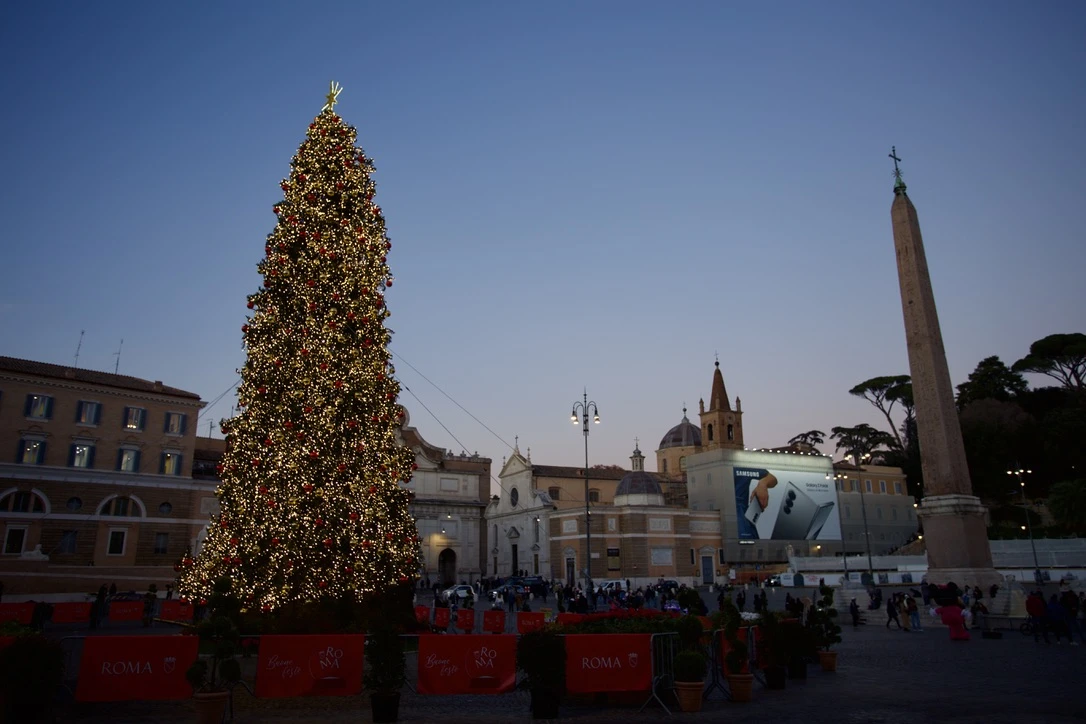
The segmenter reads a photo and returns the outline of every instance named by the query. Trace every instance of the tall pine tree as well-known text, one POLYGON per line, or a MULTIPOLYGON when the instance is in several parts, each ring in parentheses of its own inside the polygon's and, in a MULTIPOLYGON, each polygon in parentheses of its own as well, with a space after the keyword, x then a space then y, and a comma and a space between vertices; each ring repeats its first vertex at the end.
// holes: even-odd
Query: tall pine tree
POLYGON ((399 389, 390 360, 384 292, 393 282, 385 257, 391 247, 380 208, 374 204, 373 163, 356 144, 356 131, 333 111, 339 90, 334 83, 323 111, 315 118, 291 163, 291 175, 280 184, 285 197, 273 207, 278 220, 258 267, 264 279, 262 288, 247 299, 252 313, 241 328, 248 354, 238 392, 239 414, 222 424, 229 443, 220 468, 219 513, 212 518, 205 543, 198 556, 181 561, 180 591, 195 599, 207 598, 216 579, 232 580, 231 595, 249 610, 271 611, 287 604, 335 600, 361 600, 407 581, 418 569, 419 539, 409 508, 409 494, 401 485, 415 468, 412 450, 396 442, 396 430, 405 413, 397 403, 399 389))

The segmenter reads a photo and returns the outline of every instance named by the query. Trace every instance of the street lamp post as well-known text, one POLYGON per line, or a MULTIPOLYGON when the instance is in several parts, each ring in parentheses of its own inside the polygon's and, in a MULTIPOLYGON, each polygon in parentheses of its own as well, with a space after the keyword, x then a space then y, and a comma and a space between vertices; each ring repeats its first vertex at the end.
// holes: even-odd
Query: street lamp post
POLYGON ((571 423, 576 424, 580 415, 583 420, 583 430, 585 454, 584 482, 586 543, 586 562, 585 567, 586 589, 590 589, 592 584, 591 569, 591 531, 589 477, 588 439, 589 435, 589 420, 591 415, 595 424, 600 424, 598 405, 593 401, 588 401, 586 389, 583 395, 583 400, 574 402, 571 414, 571 423))
MULTIPOLYGON (((866 507, 864 493, 864 482, 861 474, 857 481, 860 492, 862 517, 864 528, 866 553, 868 562, 868 571, 869 575, 873 580, 873 567, 870 543, 870 536, 866 514, 866 507)), ((861 455, 854 453, 847 456, 853 459, 859 472, 863 472, 862 462, 871 458, 870 453, 865 453, 861 455)))
POLYGON ((1034 575, 1035 580, 1038 585, 1043 585, 1043 580, 1038 559, 1034 538, 1032 534, 1032 527, 1025 490, 1024 474, 1031 474, 1032 470, 1020 469, 1006 471, 1008 475, 1016 477, 1020 485, 1022 499, 1027 521, 1026 527, 1029 537, 1035 566, 1034 575))
MULTIPOLYGON (((844 574, 846 585, 849 580, 849 572, 847 558, 847 547, 844 529, 842 513, 840 504, 838 505, 839 525, 842 537, 842 556, 844 567, 844 574)), ((827 480, 834 480, 835 487, 841 484, 840 481, 847 480, 847 475, 839 474, 827 475, 825 476, 827 480)))

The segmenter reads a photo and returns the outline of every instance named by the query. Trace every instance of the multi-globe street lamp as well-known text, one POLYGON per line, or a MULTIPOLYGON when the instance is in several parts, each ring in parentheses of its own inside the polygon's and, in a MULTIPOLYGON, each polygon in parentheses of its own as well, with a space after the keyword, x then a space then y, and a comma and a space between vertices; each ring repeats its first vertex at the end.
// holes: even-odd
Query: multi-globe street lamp
POLYGON ((1040 569, 1034 538, 1032 534, 1032 523, 1030 518, 1028 504, 1025 491, 1025 483, 1023 475, 1032 474, 1030 469, 1007 470, 1009 476, 1016 477, 1019 483, 1022 496, 1022 501, 1026 516, 1026 526, 1022 527, 1028 531, 1035 566, 1034 577, 1038 585, 1043 585, 1043 578, 1040 569))
MULTIPOLYGON (((862 516, 864 528, 865 545, 868 564, 868 574, 873 580, 873 567, 870 543, 870 536, 866 514, 866 507, 864 493, 864 489, 865 485, 861 475, 857 482, 860 492, 862 516)), ((863 472, 862 462, 871 458, 871 453, 865 453, 861 455, 857 453, 851 453, 845 456, 852 459, 859 472, 863 472)))
POLYGON ((585 389, 582 401, 574 401, 571 416, 571 422, 576 425, 580 417, 583 421, 583 429, 585 456, 584 479, 585 520, 586 538, 586 560, 585 569, 586 589, 591 589, 592 582, 591 571, 591 532, 589 476, 588 440, 589 436, 589 420, 591 415, 594 424, 600 424, 598 405, 593 401, 589 401, 585 389))

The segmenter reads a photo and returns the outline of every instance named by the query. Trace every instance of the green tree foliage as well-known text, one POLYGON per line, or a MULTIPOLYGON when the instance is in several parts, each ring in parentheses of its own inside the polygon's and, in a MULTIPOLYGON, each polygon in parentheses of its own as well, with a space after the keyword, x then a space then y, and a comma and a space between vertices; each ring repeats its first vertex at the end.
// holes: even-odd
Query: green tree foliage
POLYGON ((826 432, 818 430, 812 430, 795 435, 789 440, 789 444, 799 444, 808 445, 812 447, 819 445, 824 444, 826 432))
POLYGON ((1016 465, 1016 461, 1034 459, 1033 446, 1036 436, 1036 422, 1019 404, 992 399, 983 399, 970 404, 959 414, 965 450, 974 494, 983 499, 998 503, 1018 491, 1018 483, 1005 473, 1016 465))
POLYGON ((868 424, 864 423, 851 427, 834 426, 831 430, 831 438, 836 440, 836 450, 844 454, 853 456, 855 464, 862 464, 867 459, 872 459, 880 448, 889 447, 894 444, 894 438, 887 433, 877 429, 868 424))
POLYGON ((1048 499, 1048 507, 1056 521, 1070 532, 1079 535, 1086 533, 1086 480, 1082 479, 1062 481, 1052 486, 1048 499))
POLYGON ((1034 373, 1046 375, 1059 382, 1061 386, 1081 396, 1086 388, 1086 334, 1072 333, 1050 335, 1031 344, 1029 354, 1013 364, 1012 370, 1021 373, 1034 373))
POLYGON ((966 381, 957 386, 957 404, 960 411, 974 401, 989 399, 1003 401, 1011 401, 1028 390, 1028 385, 1021 373, 1011 370, 996 356, 990 356, 980 361, 966 381))
POLYGON ((905 446, 897 431, 896 426, 891 415, 891 411, 900 394, 899 389, 904 385, 911 384, 911 378, 907 375, 898 375, 896 376, 885 376, 872 378, 861 383, 849 390, 850 394, 867 400, 883 414, 889 424, 892 436, 892 441, 899 449, 905 446))

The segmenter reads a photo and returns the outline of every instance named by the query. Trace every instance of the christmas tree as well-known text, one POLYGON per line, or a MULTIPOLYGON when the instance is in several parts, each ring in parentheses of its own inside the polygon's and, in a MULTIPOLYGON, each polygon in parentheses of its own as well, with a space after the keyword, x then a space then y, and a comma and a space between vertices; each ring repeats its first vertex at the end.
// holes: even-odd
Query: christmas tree
POLYGON ((250 611, 269 612, 288 604, 364 599, 407 581, 418 569, 419 541, 406 490, 401 485, 415 468, 412 450, 397 442, 396 431, 404 416, 387 346, 390 338, 384 292, 393 282, 385 257, 391 247, 380 208, 374 204, 373 163, 356 144, 356 131, 333 111, 340 89, 334 82, 323 110, 312 123, 291 164, 291 175, 280 184, 285 197, 272 207, 278 219, 258 267, 264 279, 262 288, 247 298, 251 314, 242 327, 247 356, 238 393, 239 414, 221 424, 229 444, 220 466, 219 513, 211 518, 205 543, 197 558, 186 555, 180 564, 180 592, 197 600, 208 597, 216 580, 232 580, 231 595, 250 611))

